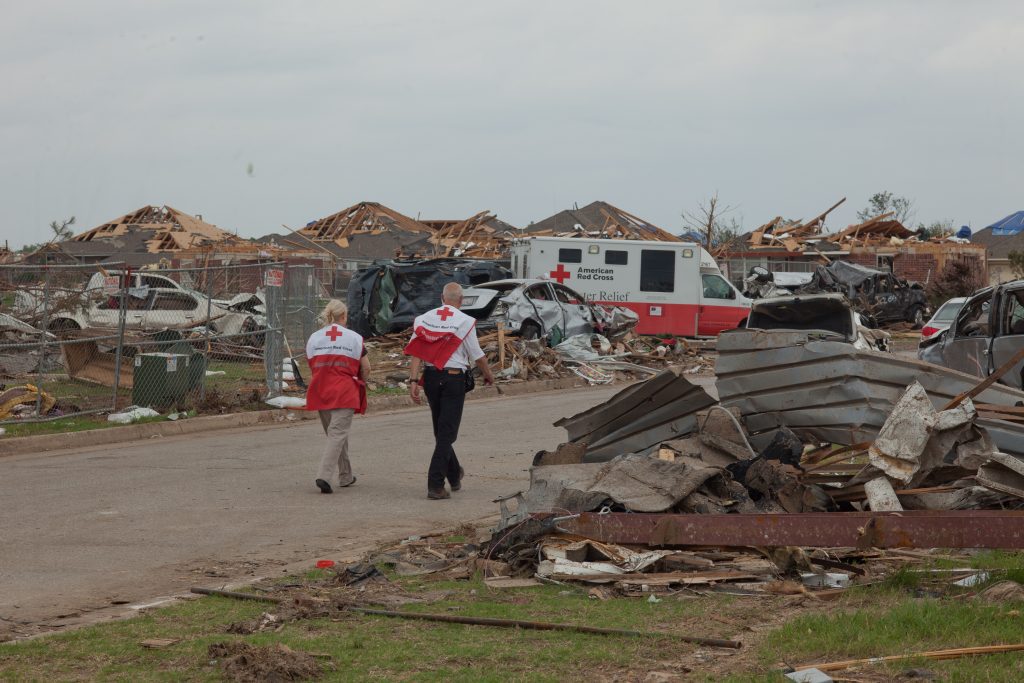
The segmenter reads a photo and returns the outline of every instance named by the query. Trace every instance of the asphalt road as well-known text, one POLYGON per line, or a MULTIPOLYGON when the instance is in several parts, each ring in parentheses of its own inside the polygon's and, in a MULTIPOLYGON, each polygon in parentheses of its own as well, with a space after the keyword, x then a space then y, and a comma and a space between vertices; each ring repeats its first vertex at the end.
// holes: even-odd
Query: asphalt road
POLYGON ((86 618, 90 611, 180 592, 195 584, 220 585, 291 563, 322 558, 342 559, 371 544, 476 520, 498 512, 492 499, 526 487, 532 454, 563 441, 566 433, 550 423, 605 400, 620 387, 576 390, 468 402, 457 449, 466 471, 463 490, 445 502, 426 499, 426 469, 432 445, 428 410, 419 409, 362 417, 354 421, 350 453, 358 484, 330 495, 320 495, 313 482, 323 440, 318 422, 155 439, 140 443, 0 458, 0 638, 48 624, 55 626, 86 618))

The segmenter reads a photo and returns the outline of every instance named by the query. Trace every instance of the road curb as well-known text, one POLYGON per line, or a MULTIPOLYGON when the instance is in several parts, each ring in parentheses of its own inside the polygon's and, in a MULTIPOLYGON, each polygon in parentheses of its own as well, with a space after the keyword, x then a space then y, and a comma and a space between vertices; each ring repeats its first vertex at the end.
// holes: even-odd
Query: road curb
MULTIPOLYGON (((310 411, 272 409, 192 418, 180 420, 105 428, 68 433, 6 438, 0 441, 0 457, 124 443, 160 437, 202 433, 220 430, 259 425, 291 425, 297 420, 313 419, 317 414, 310 411)), ((586 382, 576 377, 504 384, 499 387, 479 387, 466 397, 474 400, 569 389, 587 386, 586 382)), ((403 395, 369 397, 368 414, 403 409, 423 409, 412 404, 409 396, 403 395)))

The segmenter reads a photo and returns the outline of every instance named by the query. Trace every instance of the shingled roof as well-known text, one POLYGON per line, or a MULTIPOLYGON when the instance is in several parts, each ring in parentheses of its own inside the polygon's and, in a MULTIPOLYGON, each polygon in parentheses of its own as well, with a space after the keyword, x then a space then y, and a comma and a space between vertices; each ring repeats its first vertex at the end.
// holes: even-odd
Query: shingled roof
POLYGON ((524 229, 526 233, 534 236, 549 235, 560 236, 599 237, 642 240, 669 241, 679 242, 684 240, 647 221, 603 201, 595 201, 583 207, 561 211, 524 229))

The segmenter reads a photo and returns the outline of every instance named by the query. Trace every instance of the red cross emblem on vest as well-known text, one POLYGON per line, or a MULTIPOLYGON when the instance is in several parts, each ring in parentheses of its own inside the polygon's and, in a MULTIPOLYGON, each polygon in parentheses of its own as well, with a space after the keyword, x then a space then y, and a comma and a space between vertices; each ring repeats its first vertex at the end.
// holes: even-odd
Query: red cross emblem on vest
POLYGON ((439 310, 438 314, 442 321, 446 321, 450 317, 451 317, 455 314, 450 310, 446 306, 439 310))
POLYGON ((563 284, 564 280, 565 280, 571 277, 571 273, 565 270, 563 265, 559 263, 556 270, 549 274, 551 278, 557 280, 559 284, 563 284))
POLYGON ((335 342, 339 337, 343 336, 343 332, 336 327, 338 326, 332 326, 331 329, 326 332, 326 336, 330 338, 332 342, 335 342))

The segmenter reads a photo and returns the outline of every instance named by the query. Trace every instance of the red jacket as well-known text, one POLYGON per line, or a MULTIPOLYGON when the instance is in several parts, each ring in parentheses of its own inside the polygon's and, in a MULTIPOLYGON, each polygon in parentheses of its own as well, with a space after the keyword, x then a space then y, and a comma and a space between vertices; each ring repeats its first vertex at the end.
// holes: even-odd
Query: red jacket
POLYGON ((366 385, 359 377, 360 364, 363 353, 363 339, 359 334, 333 323, 312 334, 306 345, 307 359, 312 375, 307 391, 306 410, 328 410, 350 408, 362 415, 366 410, 366 385))

